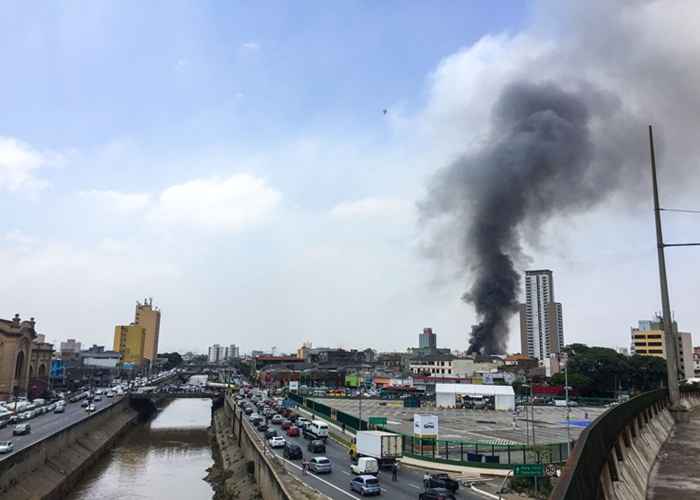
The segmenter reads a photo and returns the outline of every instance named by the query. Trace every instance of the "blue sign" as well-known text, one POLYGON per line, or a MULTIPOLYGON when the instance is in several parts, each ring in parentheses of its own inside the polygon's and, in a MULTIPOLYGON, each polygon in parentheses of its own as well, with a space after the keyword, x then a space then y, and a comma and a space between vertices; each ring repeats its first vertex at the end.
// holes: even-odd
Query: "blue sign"
POLYGON ((57 359, 53 359, 51 363, 50 374, 50 378, 63 378, 64 372, 63 360, 57 359))

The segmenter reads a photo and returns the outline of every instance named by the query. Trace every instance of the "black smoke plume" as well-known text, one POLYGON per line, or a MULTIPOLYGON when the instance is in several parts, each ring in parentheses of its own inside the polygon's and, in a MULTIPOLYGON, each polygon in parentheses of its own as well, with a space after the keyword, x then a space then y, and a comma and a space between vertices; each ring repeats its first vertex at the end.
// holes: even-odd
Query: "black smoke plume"
POLYGON ((454 219, 461 238, 466 267, 470 269, 473 280, 462 300, 474 305, 480 323, 472 328, 469 352, 484 354, 505 353, 508 337, 508 323, 517 309, 520 278, 514 264, 521 255, 521 241, 523 231, 536 228, 553 215, 582 209, 596 202, 611 189, 616 180, 610 162, 594 161, 594 150, 590 139, 591 115, 589 102, 596 102, 589 91, 566 91, 553 84, 514 83, 505 88, 493 109, 489 137, 476 153, 461 158, 437 173, 430 187, 427 200, 421 205, 424 217, 429 219, 447 215, 454 219))

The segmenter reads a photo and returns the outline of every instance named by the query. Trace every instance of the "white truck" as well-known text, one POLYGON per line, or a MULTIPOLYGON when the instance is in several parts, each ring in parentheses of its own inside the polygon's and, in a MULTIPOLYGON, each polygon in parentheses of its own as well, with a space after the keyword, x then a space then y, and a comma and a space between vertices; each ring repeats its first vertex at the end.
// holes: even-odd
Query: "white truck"
POLYGON ((370 457, 376 459, 380 468, 385 468, 393 466, 397 459, 402 456, 403 444, 401 435, 383 431, 358 431, 353 439, 353 443, 350 449, 351 459, 356 460, 362 457, 370 457))

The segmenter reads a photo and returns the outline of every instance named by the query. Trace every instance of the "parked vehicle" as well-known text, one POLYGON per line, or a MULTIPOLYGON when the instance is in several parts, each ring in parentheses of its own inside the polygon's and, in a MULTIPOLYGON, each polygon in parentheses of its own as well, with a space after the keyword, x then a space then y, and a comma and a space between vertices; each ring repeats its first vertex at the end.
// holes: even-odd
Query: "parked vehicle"
POLYGON ((273 448, 277 448, 284 447, 286 443, 286 440, 281 436, 274 436, 269 439, 269 445, 273 448))
POLYGON ((326 457, 312 457, 309 462, 309 468, 312 472, 319 473, 332 473, 332 465, 330 460, 326 457))
POLYGON ((295 459, 303 459, 303 453, 300 446, 294 443, 286 442, 284 447, 283 456, 286 458, 294 460, 295 459))
POLYGON ((369 475, 363 475, 352 479, 350 486, 351 490, 357 492, 362 496, 371 495, 381 495, 381 489, 378 481, 376 477, 369 475))
POLYGON ((327 439, 328 435, 328 425, 324 422, 319 420, 315 420, 304 426, 303 431, 303 436, 308 439, 312 439, 316 440, 319 439, 323 440, 327 439))
POLYGON ((379 464, 376 458, 368 457, 361 457, 357 459, 357 463, 351 464, 350 468, 352 473, 358 475, 376 475, 379 470, 379 464))
POLYGON ((429 474, 429 478, 424 479, 424 488, 443 488, 448 490, 453 493, 459 489, 459 483, 457 480, 450 478, 447 473, 437 473, 433 474, 429 474))
POLYGON ((300 433, 299 428, 293 425, 287 429, 287 435, 290 437, 296 437, 300 435, 300 433))
POLYGON ((10 441, 0 441, 0 454, 9 453, 10 453, 15 450, 14 449, 13 443, 10 441))
POLYGON ((308 444, 307 448, 309 452, 316 453, 325 453, 326 449, 326 445, 324 440, 311 440, 308 444))
POLYGON ((357 460, 361 457, 371 457, 376 459, 381 468, 385 468, 392 467, 398 458, 402 457, 402 436, 400 435, 382 431, 358 431, 350 448, 350 455, 353 460, 357 460))
POLYGON ((455 500, 456 498, 452 492, 445 488, 430 488, 423 492, 419 494, 419 500, 455 500))
POLYGON ((17 424, 13 430, 13 435, 25 435, 30 433, 31 431, 31 426, 28 424, 17 424))

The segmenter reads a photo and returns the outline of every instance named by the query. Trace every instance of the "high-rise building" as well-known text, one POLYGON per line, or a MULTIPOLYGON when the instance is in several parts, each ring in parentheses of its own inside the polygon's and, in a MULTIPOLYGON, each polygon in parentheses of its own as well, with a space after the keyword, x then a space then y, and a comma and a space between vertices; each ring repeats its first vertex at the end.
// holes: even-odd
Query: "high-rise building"
POLYGON ((143 365, 145 359, 145 351, 146 331, 143 326, 135 324, 129 325, 116 325, 114 331, 113 350, 120 353, 122 363, 132 364, 138 367, 143 365))
POLYGON ((63 342, 60 343, 60 353, 79 353, 81 350, 81 342, 76 341, 76 339, 70 339, 70 338, 63 342))
POLYGON ((136 307, 134 323, 144 327, 146 334, 145 340, 144 357, 152 363, 156 358, 158 351, 159 334, 161 315, 159 308, 153 308, 152 303, 152 298, 146 298, 143 304, 137 301, 136 307))
POLYGON ((436 349, 437 345, 436 338, 436 334, 433 333, 432 328, 424 328, 422 333, 419 336, 419 349, 436 349))
POLYGON ((232 344, 228 346, 222 346, 218 344, 214 344, 208 348, 208 363, 218 363, 233 359, 239 358, 239 349, 236 345, 232 344))
POLYGON ((236 359, 240 358, 239 347, 234 344, 231 344, 227 349, 226 356, 225 356, 227 360, 230 359, 236 359))
MULTIPOLYGON (((638 322, 638 328, 631 328, 631 353, 639 355, 660 357, 666 360, 666 348, 664 339, 663 320, 658 314, 653 320, 643 320, 638 322)), ((691 333, 687 332, 679 332, 677 322, 673 321, 672 326, 676 336, 677 342, 676 346, 679 369, 679 378, 686 379, 694 377, 694 371, 692 337, 691 333)))
POLYGON ((559 353, 564 344, 562 309, 561 303, 555 302, 552 270, 532 270, 525 273, 525 291, 526 301, 520 305, 521 343, 522 354, 526 354, 541 361, 547 359, 551 353, 559 353))

